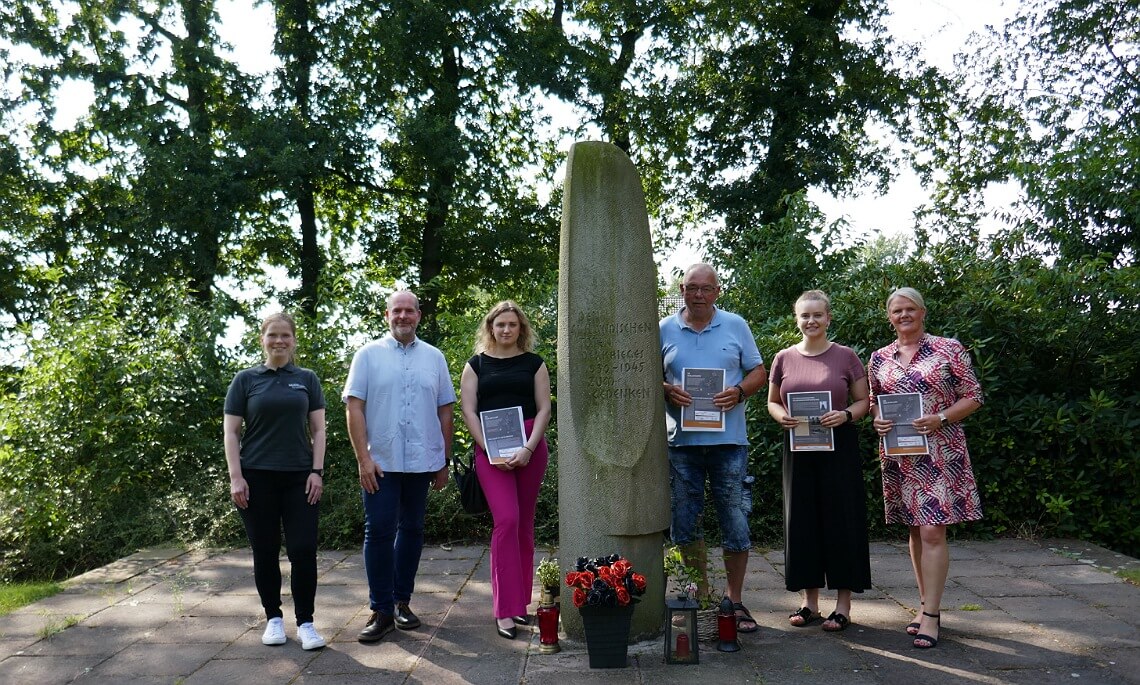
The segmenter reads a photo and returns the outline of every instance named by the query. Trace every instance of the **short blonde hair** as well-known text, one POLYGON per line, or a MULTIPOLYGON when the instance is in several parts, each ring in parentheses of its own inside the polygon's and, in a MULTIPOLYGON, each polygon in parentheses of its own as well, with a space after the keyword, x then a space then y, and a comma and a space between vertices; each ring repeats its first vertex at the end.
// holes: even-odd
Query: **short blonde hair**
POLYGON ((891 292, 891 294, 886 298, 885 307, 889 312, 890 302, 896 297, 902 297, 910 300, 916 304, 919 308, 925 311, 926 307, 922 295, 915 289, 911 287, 900 287, 891 292))
POLYGON ((516 345, 523 351, 532 351, 534 346, 534 334, 529 320, 525 314, 514 301, 507 300, 498 303, 487 313, 477 331, 476 340, 474 350, 477 355, 495 347, 493 328, 494 320, 503 313, 512 312, 516 314, 519 320, 519 332, 516 345))
POLYGON ((816 289, 804 291, 797 299, 793 306, 793 311, 799 303, 807 301, 820 301, 824 303, 826 312, 830 313, 830 300, 828 296, 824 291, 816 289))

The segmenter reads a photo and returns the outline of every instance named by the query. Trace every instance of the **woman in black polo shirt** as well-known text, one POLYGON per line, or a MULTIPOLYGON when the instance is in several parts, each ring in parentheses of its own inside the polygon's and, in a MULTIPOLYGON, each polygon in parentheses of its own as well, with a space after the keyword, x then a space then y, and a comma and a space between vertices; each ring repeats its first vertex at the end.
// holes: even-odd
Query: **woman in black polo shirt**
POLYGON ((291 589, 294 601, 298 638, 306 650, 324 647, 325 641, 312 626, 318 572, 316 562, 319 502, 323 488, 323 466, 326 445, 325 401, 316 373, 292 364, 296 344, 294 320, 286 313, 270 315, 262 324, 260 339, 265 355, 265 363, 239 372, 230 384, 224 406, 224 445, 231 486, 231 497, 241 515, 253 553, 255 583, 268 620, 261 642, 269 646, 286 643, 281 602, 280 538, 283 527, 291 567, 291 589))

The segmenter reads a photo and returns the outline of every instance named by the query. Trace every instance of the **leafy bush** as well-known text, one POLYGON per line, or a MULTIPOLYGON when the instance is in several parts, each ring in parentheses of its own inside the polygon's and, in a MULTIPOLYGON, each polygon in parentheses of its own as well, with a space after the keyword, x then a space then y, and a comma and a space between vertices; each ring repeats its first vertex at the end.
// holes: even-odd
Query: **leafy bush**
POLYGON ((217 460, 221 435, 220 398, 226 389, 211 332, 217 328, 204 313, 189 305, 179 288, 161 293, 158 304, 145 306, 125 292, 111 292, 82 306, 68 297, 57 300, 40 334, 33 339, 15 391, 2 398, 0 465, 0 580, 60 578, 121 556, 123 549, 186 537, 188 520, 195 534, 208 533, 219 519, 216 501, 226 493, 224 460, 217 460))
MULTIPOLYGON (((908 255, 905 245, 882 241, 822 254, 819 247, 806 268, 804 254, 787 260, 788 249, 802 249, 805 237, 833 230, 792 215, 781 228, 800 237, 776 240, 740 259, 732 258, 723 306, 743 314, 752 324, 766 360, 798 339, 791 314, 793 298, 801 291, 817 287, 829 292, 833 306, 832 339, 853 348, 865 362, 872 351, 895 339, 885 317, 885 298, 894 287, 912 284, 922 292, 928 305, 927 331, 959 339, 970 351, 987 399, 984 407, 966 421, 966 434, 986 519, 951 532, 973 535, 1075 535, 1133 555, 1140 553, 1140 525, 1133 513, 1140 502, 1140 351, 1134 342, 1140 335, 1140 279, 1136 268, 1089 257, 1066 263, 1032 253, 1014 233, 999 237, 988 249, 966 240, 950 240, 908 255), (780 283, 781 304, 755 290, 757 284, 780 283)), ((753 532, 758 540, 781 540, 780 430, 767 414, 764 397, 757 396, 749 405, 751 466, 757 478, 753 532)), ((868 524, 874 537, 898 537, 902 530, 884 526, 876 441, 865 421, 861 429, 869 510, 868 524)))

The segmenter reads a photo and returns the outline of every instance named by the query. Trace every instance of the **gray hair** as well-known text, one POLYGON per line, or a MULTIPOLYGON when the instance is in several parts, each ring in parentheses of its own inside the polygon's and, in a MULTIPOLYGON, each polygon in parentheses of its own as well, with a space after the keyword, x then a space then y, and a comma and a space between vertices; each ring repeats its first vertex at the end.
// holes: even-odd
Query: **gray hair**
POLYGON ((900 287, 893 290, 886 300, 885 306, 888 311, 892 300, 896 297, 902 297, 910 300, 916 304, 922 310, 926 310, 925 302, 921 294, 915 289, 911 287, 900 287))
POLYGON ((693 273, 704 271, 711 275, 715 283, 719 288, 719 277, 715 269, 710 264, 704 263, 696 263, 689 266, 684 273, 683 280, 693 273))

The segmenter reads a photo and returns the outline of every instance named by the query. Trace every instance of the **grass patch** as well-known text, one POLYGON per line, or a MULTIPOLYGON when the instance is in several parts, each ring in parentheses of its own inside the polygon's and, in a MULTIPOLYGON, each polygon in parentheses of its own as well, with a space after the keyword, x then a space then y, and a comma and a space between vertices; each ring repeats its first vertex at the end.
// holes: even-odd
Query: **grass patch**
POLYGON ((1126 581, 1134 585, 1140 586, 1140 569, 1129 569, 1125 570, 1117 571, 1117 575, 1124 579, 1126 581))
POLYGON ((960 607, 961 610, 966 611, 980 611, 984 609, 981 605, 977 604, 969 603, 971 604, 965 604, 960 607))
POLYGON ((65 617, 58 621, 50 621, 37 631, 37 635, 45 640, 79 623, 82 617, 73 615, 65 617))
POLYGON ((7 614, 21 607, 60 592, 63 588, 58 583, 50 582, 40 582, 36 583, 26 583, 0 584, 0 616, 7 614))

